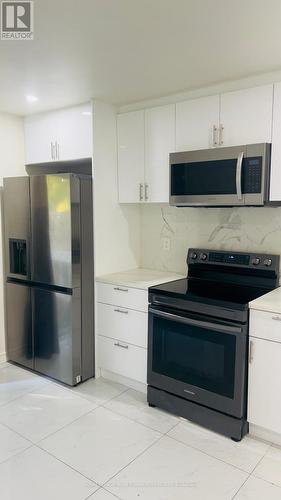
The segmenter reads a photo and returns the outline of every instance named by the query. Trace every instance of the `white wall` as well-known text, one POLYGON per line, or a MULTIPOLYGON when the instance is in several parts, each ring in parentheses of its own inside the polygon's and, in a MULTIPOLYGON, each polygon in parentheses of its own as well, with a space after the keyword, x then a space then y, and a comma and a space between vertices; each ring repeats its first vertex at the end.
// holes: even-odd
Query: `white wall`
POLYGON ((93 133, 94 137, 93 158, 94 192, 95 249, 95 271, 97 276, 128 269, 138 267, 140 263, 140 208, 136 205, 118 205, 117 174, 117 165, 116 112, 113 106, 100 102, 93 102, 93 133))
MULTIPOLYGON (((0 113, 0 182, 1 196, 2 194, 3 177, 16 176, 25 175, 24 160, 24 149, 23 126, 23 122, 22 118, 0 113)), ((0 362, 5 359, 5 339, 4 316, 4 306, 3 287, 4 283, 3 270, 2 234, 2 226, 0 226, 0 362)), ((0 212, 1 210, 1 204, 0 205, 0 212)))

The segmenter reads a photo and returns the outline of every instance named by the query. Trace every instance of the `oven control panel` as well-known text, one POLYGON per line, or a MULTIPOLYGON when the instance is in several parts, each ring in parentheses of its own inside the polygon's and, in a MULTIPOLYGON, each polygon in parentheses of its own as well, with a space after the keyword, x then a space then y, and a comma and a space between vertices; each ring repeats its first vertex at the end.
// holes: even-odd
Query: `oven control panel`
POLYGON ((258 254, 237 252, 231 252, 215 250, 195 249, 189 249, 188 253, 187 262, 189 265, 198 263, 205 264, 237 266, 241 267, 271 269, 277 271, 279 270, 279 255, 258 254))

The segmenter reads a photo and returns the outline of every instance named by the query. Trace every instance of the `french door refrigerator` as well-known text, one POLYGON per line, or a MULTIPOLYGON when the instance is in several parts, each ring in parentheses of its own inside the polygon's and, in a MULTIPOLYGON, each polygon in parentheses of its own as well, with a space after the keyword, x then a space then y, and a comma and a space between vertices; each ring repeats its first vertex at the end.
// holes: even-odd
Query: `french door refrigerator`
POLYGON ((92 181, 91 176, 73 174, 54 174, 4 179, 4 232, 5 236, 6 304, 7 356, 9 360, 70 385, 74 385, 94 376, 94 290, 92 181))

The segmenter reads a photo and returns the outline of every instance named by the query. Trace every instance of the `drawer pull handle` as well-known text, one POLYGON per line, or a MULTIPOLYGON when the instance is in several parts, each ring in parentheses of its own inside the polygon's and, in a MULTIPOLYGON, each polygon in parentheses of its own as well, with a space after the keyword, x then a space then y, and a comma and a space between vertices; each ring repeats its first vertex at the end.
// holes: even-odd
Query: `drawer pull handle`
POLYGON ((124 314, 128 314, 130 312, 128 310, 114 309, 115 312, 124 314))
POLYGON ((117 287, 115 287, 114 290, 117 291, 128 292, 128 289, 117 287))
POLYGON ((273 321, 274 320, 281 321, 281 316, 272 316, 273 321))
POLYGON ((120 347, 126 349, 130 348, 129 347, 128 345, 123 345, 118 342, 113 344, 115 345, 114 346, 120 347))

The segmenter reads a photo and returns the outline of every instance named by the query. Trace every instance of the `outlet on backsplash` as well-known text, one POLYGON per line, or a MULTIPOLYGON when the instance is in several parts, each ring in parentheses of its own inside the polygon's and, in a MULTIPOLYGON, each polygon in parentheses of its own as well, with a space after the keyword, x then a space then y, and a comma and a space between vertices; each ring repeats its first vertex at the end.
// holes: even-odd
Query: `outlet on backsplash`
POLYGON ((171 249, 171 238, 167 237, 162 237, 162 247, 164 251, 168 251, 168 253, 171 249))

